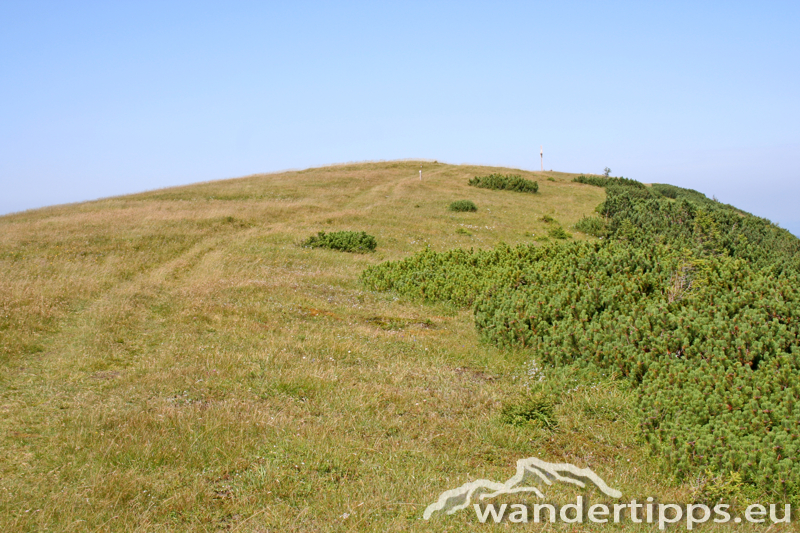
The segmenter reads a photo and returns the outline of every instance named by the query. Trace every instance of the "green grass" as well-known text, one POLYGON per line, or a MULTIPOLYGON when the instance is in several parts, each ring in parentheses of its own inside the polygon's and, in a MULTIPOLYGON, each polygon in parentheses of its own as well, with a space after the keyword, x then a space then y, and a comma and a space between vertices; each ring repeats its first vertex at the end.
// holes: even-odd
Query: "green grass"
POLYGON ((420 520, 423 511, 441 492, 477 478, 507 480, 517 459, 530 456, 589 467, 626 495, 647 494, 668 502, 691 498, 693 484, 676 484, 649 456, 631 412, 633 393, 610 381, 575 382, 571 376, 530 377, 528 352, 502 351, 479 343, 471 312, 364 290, 358 277, 366 266, 403 258, 429 247, 440 252, 470 242, 476 249, 531 241, 519 228, 543 236, 549 229, 544 212, 568 227, 591 213, 606 195, 601 188, 572 183, 570 174, 423 163, 425 180, 418 181, 419 162, 388 162, 337 166, 192 185, 81 204, 48 208, 0 217, 0 530, 12 531, 475 531, 474 512, 420 520), (373 255, 348 254, 296 246, 310 234, 353 227, 375 236, 380 245, 373 255), (468 187, 469 177, 494 173, 515 174, 543 183, 535 196, 468 187), (559 391, 551 410, 526 409, 518 394, 524 389, 559 391), (503 406, 522 405, 521 416, 556 422, 521 424, 503 422, 503 406), (451 198, 468 194, 481 208, 473 214, 447 211, 451 198))

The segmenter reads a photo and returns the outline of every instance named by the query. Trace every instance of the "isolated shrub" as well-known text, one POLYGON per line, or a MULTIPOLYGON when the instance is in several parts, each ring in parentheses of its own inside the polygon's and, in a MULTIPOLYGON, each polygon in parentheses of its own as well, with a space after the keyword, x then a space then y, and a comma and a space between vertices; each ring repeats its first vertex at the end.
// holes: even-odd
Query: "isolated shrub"
POLYGON ((603 237, 606 233, 606 225, 604 220, 598 217, 584 217, 575 224, 575 229, 585 234, 597 237, 603 237))
POLYGON ((551 228, 548 232, 549 236, 555 239, 563 240, 568 239, 572 237, 572 235, 565 231, 562 227, 558 226, 558 227, 551 228))
POLYGON ((543 393, 539 392, 520 397, 503 405, 500 415, 501 420, 505 423, 517 426, 523 426, 532 424, 551 429, 557 427, 557 421, 554 415, 554 408, 553 401, 543 393))
POLYGON ((534 193, 538 191, 538 183, 530 180, 525 179, 518 175, 510 175, 492 174, 488 176, 479 177, 477 176, 469 180, 469 185, 482 188, 501 190, 508 190, 522 192, 534 193))
POLYGON ((456 233, 460 235, 470 236, 473 234, 463 228, 458 228, 457 230, 456 228, 456 233))
POLYGON ((459 200, 452 202, 449 206, 449 210, 459 212, 473 212, 477 211, 477 207, 472 201, 468 200, 459 200))
POLYGON ((543 215, 540 220, 545 223, 549 224, 551 223, 555 223, 556 221, 554 218, 548 215, 543 215))
POLYGON ((321 231, 315 236, 310 237, 302 244, 305 246, 315 248, 319 247, 354 253, 366 253, 374 251, 377 245, 376 238, 364 232, 346 231, 342 231, 327 233, 321 231))

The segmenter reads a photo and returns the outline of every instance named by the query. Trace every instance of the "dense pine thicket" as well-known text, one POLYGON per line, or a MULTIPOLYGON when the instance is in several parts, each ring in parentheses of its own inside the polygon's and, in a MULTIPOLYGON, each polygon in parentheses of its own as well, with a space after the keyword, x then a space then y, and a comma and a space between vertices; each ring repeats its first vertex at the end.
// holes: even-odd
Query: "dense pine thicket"
POLYGON ((538 182, 525 179, 518 175, 502 175, 497 173, 481 177, 477 176, 469 180, 468 184, 475 187, 500 190, 508 190, 522 192, 536 193, 538 190, 538 182))
POLYGON ((441 253, 425 251, 402 261, 384 263, 366 270, 361 278, 368 287, 474 308, 476 325, 485 340, 499 345, 529 347, 541 363, 589 366, 609 372, 637 386, 642 428, 647 439, 679 475, 686 475, 710 469, 723 473, 739 470, 746 481, 785 495, 800 492, 800 300, 800 240, 762 219, 708 199, 696 192, 671 186, 646 187, 631 180, 597 178, 607 190, 607 200, 599 207, 609 239, 593 243, 505 246, 490 251, 457 250, 441 253))
POLYGON ((611 236, 638 246, 661 243, 677 248, 690 248, 701 254, 712 256, 724 255, 744 259, 753 266, 770 268, 773 273, 778 273, 788 268, 796 271, 800 270, 800 241, 786 230, 778 227, 766 220, 709 199, 697 191, 672 186, 654 185, 654 190, 612 182, 606 186, 607 198, 596 210, 607 219, 608 232, 611 236), (657 191, 666 189, 669 195, 665 197, 657 191))

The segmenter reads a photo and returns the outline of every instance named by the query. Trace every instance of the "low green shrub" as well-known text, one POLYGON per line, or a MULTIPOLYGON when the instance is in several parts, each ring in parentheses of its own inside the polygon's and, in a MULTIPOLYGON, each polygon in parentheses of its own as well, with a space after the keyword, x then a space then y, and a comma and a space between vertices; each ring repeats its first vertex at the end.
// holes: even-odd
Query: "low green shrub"
POLYGON ((460 200, 452 202, 449 206, 449 210, 457 212, 473 212, 477 211, 477 206, 470 200, 460 200))
POLYGON ((319 247, 354 253, 366 253, 374 251, 377 245, 376 238, 364 232, 344 231, 332 232, 328 233, 321 231, 315 236, 310 237, 301 245, 314 248, 319 247))
POLYGON ((557 221, 552 217, 546 214, 542 216, 540 220, 545 223, 550 224, 550 223, 554 223, 557 221))
POLYGON ((492 175, 480 177, 477 176, 469 180, 469 185, 482 188, 501 190, 508 190, 520 192, 535 193, 538 191, 538 182, 525 179, 518 175, 512 175, 490 174, 492 175))
POLYGON ((744 486, 740 472, 731 472, 727 475, 714 472, 710 470, 706 470, 698 480, 698 484, 694 489, 692 494, 694 502, 706 505, 712 507, 719 503, 736 504, 743 499, 744 486))
POLYGON ((518 426, 523 426, 531 424, 550 429, 557 427, 557 420, 554 415, 554 408, 553 401, 543 393, 539 392, 526 395, 503 404, 500 415, 501 421, 507 424, 518 426))
POLYGON ((573 236, 564 230, 561 226, 556 227, 552 228, 548 231, 548 235, 552 238, 562 240, 569 239, 573 236))

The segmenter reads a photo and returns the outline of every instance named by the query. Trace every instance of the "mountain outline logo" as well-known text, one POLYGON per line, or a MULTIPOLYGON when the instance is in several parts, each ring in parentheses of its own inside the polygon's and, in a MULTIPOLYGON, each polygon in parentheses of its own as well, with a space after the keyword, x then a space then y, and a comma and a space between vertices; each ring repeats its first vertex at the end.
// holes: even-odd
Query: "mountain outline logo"
POLYGON ((443 492, 436 501, 428 506, 423 513, 423 518, 428 521, 435 511, 443 511, 449 515, 468 507, 477 493, 479 500, 493 498, 505 494, 533 493, 540 498, 545 498, 544 493, 537 487, 523 482, 532 477, 543 482, 547 485, 552 485, 554 480, 559 482, 573 484, 581 488, 586 488, 588 481, 606 495, 617 500, 623 496, 621 492, 608 486, 598 475, 588 468, 580 468, 568 463, 550 463, 535 457, 530 457, 516 461, 516 474, 503 483, 482 479, 467 483, 457 488, 443 492))

